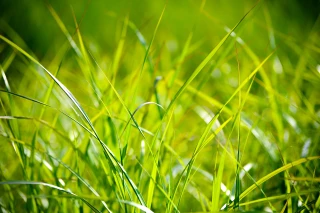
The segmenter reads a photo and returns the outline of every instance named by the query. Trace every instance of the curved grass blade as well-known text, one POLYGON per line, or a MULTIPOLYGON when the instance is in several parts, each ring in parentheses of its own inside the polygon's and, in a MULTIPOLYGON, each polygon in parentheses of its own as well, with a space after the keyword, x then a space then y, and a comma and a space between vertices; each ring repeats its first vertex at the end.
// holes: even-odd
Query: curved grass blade
POLYGON ((73 121, 84 129, 91 135, 94 137, 96 137, 96 135, 85 126, 75 119, 69 115, 62 111, 45 103, 29 97, 15 93, 0 89, 0 92, 4 92, 21 98, 28 100, 33 102, 53 109, 64 115, 73 121))
POLYGON ((319 187, 318 189, 313 189, 305 191, 296 192, 292 193, 288 193, 274 196, 272 196, 265 198, 254 200, 242 203, 240 203, 240 206, 245 206, 258 203, 265 202, 269 202, 273 200, 279 201, 280 200, 284 200, 293 197, 297 197, 303 195, 308 195, 314 193, 320 192, 320 191, 319 187))
POLYGON ((0 121, 1 119, 6 120, 30 120, 38 122, 46 126, 51 129, 59 135, 64 139, 70 144, 72 148, 75 148, 75 146, 74 144, 70 142, 70 139, 57 129, 51 125, 47 122, 43 120, 36 118, 32 117, 20 116, 0 116, 0 121))
POLYGON ((0 185, 39 185, 48 187, 71 195, 82 200, 85 204, 86 203, 91 210, 96 213, 102 213, 92 205, 86 200, 80 196, 77 195, 70 191, 64 189, 60 187, 50 184, 42 182, 28 181, 6 181, 4 182, 0 182, 0 185))
POLYGON ((131 201, 121 200, 119 200, 119 202, 129 205, 130 205, 139 209, 142 211, 144 211, 146 213, 153 213, 153 211, 152 211, 148 208, 146 207, 131 201))
MULTIPOLYGON (((196 96, 211 104, 215 106, 220 109, 221 108, 224 106, 224 113, 225 112, 229 115, 233 115, 234 113, 234 112, 222 103, 219 101, 213 98, 201 91, 197 89, 190 85, 187 87, 187 91, 193 94, 194 94, 198 95, 196 96)), ((183 84, 182 80, 176 79, 175 82, 177 85, 181 87, 183 84)))
MULTIPOLYGON (((135 114, 138 110, 139 110, 144 106, 153 104, 157 106, 163 110, 165 111, 165 109, 159 104, 155 102, 146 102, 141 104, 133 111, 132 116, 133 119, 135 114)), ((121 138, 125 131, 131 120, 131 116, 130 118, 127 122, 124 128, 124 129, 121 134, 120 137, 121 138)))
POLYGON ((312 157, 302 158, 291 163, 289 163, 281 167, 265 176, 258 180, 256 183, 252 185, 248 188, 242 193, 241 194, 239 198, 241 200, 248 195, 248 194, 259 186, 266 181, 270 179, 276 175, 282 172, 286 171, 291 168, 306 162, 314 160, 319 160, 320 158, 320 156, 314 156, 312 157))
MULTIPOLYGON (((99 137, 95 129, 88 116, 81 106, 80 104, 70 91, 53 75, 39 62, 26 52, 14 43, 8 39, 1 35, 0 34, 0 39, 1 39, 20 52, 32 61, 41 67, 56 83, 65 93, 73 103, 83 116, 95 135, 97 139, 103 148, 104 153, 106 157, 112 164, 116 169, 116 165, 124 175, 127 180, 131 186, 134 192, 142 205, 146 205, 141 194, 136 186, 130 178, 129 176, 121 164, 113 153, 109 148, 109 147, 105 145, 99 137)), ((132 116, 129 110, 127 109, 131 116, 132 116)), ((139 129, 141 132, 143 134, 141 130, 139 129)), ((115 94, 119 95, 118 93, 115 94)))

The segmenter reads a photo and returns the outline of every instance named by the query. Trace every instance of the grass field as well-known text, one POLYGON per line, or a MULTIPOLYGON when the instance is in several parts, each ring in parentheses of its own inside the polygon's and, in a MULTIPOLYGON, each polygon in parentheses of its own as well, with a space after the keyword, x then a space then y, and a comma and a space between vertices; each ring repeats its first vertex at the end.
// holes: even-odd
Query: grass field
POLYGON ((2 0, 0 7, 0 212, 221 212, 320 212, 320 1, 239 1, 207 0, 167 1, 107 1, 97 0, 75 1, 12 1, 2 0))

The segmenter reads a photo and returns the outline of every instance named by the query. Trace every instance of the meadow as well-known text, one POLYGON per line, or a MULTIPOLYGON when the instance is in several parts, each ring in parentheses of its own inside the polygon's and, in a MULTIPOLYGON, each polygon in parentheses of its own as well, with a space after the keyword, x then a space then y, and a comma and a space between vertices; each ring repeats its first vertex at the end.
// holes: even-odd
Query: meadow
POLYGON ((316 213, 320 211, 320 1, 315 1, 235 0, 225 1, 221 0, 115 1, 90 0, 80 1, 14 1, 2 0, 0 7, 0 212, 166 212, 247 212, 316 213))

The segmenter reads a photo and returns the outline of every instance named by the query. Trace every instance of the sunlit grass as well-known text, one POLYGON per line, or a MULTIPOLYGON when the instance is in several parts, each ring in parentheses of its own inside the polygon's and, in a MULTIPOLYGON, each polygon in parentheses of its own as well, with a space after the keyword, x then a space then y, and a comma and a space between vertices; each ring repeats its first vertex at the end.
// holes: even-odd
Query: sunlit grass
MULTIPOLYGON (((300 26, 298 21, 290 23, 292 36, 278 25, 281 8, 271 9, 267 1, 246 2, 241 13, 218 3, 229 14, 213 13, 213 3, 189 1, 185 7, 169 1, 145 6, 149 18, 137 13, 138 6, 130 3, 120 12, 117 7, 102 11, 103 3, 88 2, 84 11, 74 4, 67 11, 47 2, 43 5, 30 6, 47 13, 48 31, 58 34, 57 39, 39 46, 35 46, 18 33, 17 26, 10 26, 10 20, 4 16, 0 23, 0 151, 0 212, 217 212, 221 211, 274 212, 318 212, 320 208, 319 183, 320 94, 319 19, 306 21, 305 39, 298 37, 300 26), (115 28, 95 29, 89 21, 98 16, 115 28), (114 38, 104 37, 106 43, 97 37, 107 31, 114 38), (190 17, 182 23, 179 18, 190 17)), ((41 39, 40 32, 28 32, 41 39)), ((101 20, 95 20, 100 27, 101 20)))

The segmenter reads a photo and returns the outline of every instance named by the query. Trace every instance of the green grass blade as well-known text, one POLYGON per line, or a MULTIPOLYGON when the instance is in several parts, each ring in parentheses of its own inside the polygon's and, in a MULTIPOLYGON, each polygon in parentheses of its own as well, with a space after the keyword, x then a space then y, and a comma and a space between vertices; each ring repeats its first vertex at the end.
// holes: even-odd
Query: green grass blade
POLYGON ((283 194, 274 196, 270 196, 266 198, 259 199, 246 202, 242 203, 240 203, 240 206, 245 206, 254 204, 264 202, 269 202, 275 200, 275 201, 284 200, 289 198, 296 197, 303 195, 308 195, 313 193, 317 193, 320 192, 320 189, 311 189, 306 191, 302 191, 296 192, 283 194))
POLYGON ((240 200, 241 200, 245 197, 251 192, 259 186, 266 181, 270 179, 276 175, 289 169, 296 166, 309 161, 315 160, 319 160, 320 158, 320 156, 314 156, 312 157, 302 158, 291 163, 289 163, 281 167, 265 176, 260 179, 254 184, 252 185, 243 192, 240 196, 240 200))
POLYGON ((80 196, 79 196, 68 190, 66 190, 60 187, 50 184, 42 182, 30 181, 6 181, 4 182, 0 182, 0 185, 36 185, 48 187, 71 195, 82 200, 82 201, 88 205, 88 207, 94 212, 99 213, 101 212, 97 209, 86 200, 80 196))

